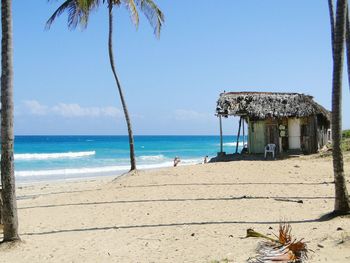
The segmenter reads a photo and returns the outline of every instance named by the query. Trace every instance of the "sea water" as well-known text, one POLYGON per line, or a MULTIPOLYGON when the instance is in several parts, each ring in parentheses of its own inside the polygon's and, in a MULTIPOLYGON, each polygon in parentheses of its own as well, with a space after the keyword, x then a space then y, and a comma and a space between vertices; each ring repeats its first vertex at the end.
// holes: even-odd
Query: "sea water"
MULTIPOLYGON (((82 178, 103 176, 108 175, 119 175, 130 170, 129 147, 128 136, 15 136, 15 174, 17 182, 26 182, 82 178)), ((166 167, 172 166, 174 157, 177 156, 181 159, 180 165, 186 165, 202 163, 205 156, 214 157, 220 150, 220 136, 135 136, 135 149, 137 165, 137 169, 148 169, 166 167)), ((236 136, 224 136, 224 151, 228 153, 233 153, 236 149, 236 136)), ((243 146, 243 138, 239 143, 239 152, 243 146)))

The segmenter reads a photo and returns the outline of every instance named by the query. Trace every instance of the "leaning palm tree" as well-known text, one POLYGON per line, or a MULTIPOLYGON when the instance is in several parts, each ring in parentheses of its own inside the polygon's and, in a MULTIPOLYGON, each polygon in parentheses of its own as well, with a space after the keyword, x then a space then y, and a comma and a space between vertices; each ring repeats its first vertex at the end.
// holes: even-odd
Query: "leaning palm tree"
POLYGON ((161 27, 164 21, 164 15, 155 3, 151 0, 66 0, 53 14, 49 19, 46 24, 49 29, 56 18, 66 11, 68 12, 68 27, 74 29, 79 25, 83 28, 87 27, 88 22, 91 11, 99 7, 101 3, 106 3, 108 7, 109 21, 109 26, 108 47, 110 63, 113 75, 115 79, 122 105, 127 125, 129 138, 131 171, 136 170, 136 163, 134 147, 134 141, 130 117, 128 111, 123 92, 116 69, 113 52, 113 7, 118 7, 124 4, 130 12, 133 23, 137 26, 139 22, 138 7, 143 12, 153 28, 157 37, 159 37, 161 27))
POLYGON ((332 36, 333 40, 332 42, 333 50, 333 73, 332 106, 332 129, 333 151, 333 167, 335 182, 335 206, 333 215, 346 214, 350 213, 350 201, 348 193, 344 174, 343 159, 341 148, 342 114, 341 116, 342 104, 342 77, 343 71, 344 45, 346 34, 347 7, 348 5, 347 0, 338 0, 337 2, 335 23, 334 32, 332 36))
POLYGON ((1 172, 2 194, 2 199, 3 203, 2 208, 3 225, 4 236, 3 241, 6 242, 19 240, 18 229, 17 207, 15 189, 14 164, 14 137, 13 124, 14 120, 13 115, 13 69, 12 18, 12 0, 1 0, 1 7, 2 39, 1 62, 2 71, 1 78, 1 172))

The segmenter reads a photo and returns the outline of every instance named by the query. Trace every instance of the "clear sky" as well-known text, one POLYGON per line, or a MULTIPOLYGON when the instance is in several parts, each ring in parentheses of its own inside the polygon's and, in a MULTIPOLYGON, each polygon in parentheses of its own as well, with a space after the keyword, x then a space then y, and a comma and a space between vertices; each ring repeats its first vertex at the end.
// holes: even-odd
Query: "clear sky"
MULTIPOLYGON (((316 101, 330 109, 332 67, 328 8, 326 0, 224 0, 220 1, 178 0, 155 0, 164 13, 166 21, 159 40, 154 37, 152 29, 142 15, 138 31, 134 28, 125 7, 115 10, 115 31, 114 38, 116 61, 132 120, 135 134, 143 135, 162 134, 218 134, 218 120, 214 115, 218 94, 223 91, 265 91, 298 92, 313 95, 316 101)), ((44 30, 45 22, 62 1, 53 1, 49 3, 45 0, 27 1, 13 0, 15 85, 15 134, 111 134, 122 135, 127 133, 119 99, 109 65, 107 46, 108 20, 106 6, 93 13, 87 30, 67 30, 67 15, 62 15, 48 32, 44 30)), ((343 107, 344 115, 343 128, 350 128, 350 99, 348 83, 344 77, 343 107)), ((238 120, 229 119, 224 121, 225 134, 235 134, 238 120)))

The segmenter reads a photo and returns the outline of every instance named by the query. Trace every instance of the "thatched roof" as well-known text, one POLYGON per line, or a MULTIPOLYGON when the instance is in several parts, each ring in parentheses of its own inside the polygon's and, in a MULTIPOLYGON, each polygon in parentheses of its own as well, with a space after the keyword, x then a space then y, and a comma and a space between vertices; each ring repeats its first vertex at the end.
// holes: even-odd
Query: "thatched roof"
POLYGON ((261 92, 231 92, 227 93, 222 93, 219 98, 216 111, 218 115, 223 115, 246 116, 257 119, 292 117, 305 117, 313 115, 321 115, 329 121, 330 119, 330 112, 314 101, 312 96, 295 93, 283 93, 261 92))

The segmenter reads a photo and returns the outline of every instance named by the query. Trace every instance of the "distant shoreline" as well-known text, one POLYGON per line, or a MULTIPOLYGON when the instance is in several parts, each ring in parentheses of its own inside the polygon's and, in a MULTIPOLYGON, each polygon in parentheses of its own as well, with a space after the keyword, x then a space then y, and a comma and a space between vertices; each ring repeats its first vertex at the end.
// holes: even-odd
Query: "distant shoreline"
MULTIPOLYGON (((130 167, 129 142, 127 136, 53 136, 40 136, 19 136, 15 137, 15 174, 18 181, 42 181, 62 179, 72 179, 82 177, 95 177, 116 174, 120 174, 128 171, 130 167)), ((181 161, 180 165, 187 165, 201 163, 204 161, 205 156, 215 157, 220 147, 220 141, 218 136, 167 136, 135 136, 135 150, 137 167, 140 169, 150 169, 168 167, 173 166, 174 157, 178 156, 181 161)), ((226 152, 234 152, 236 149, 236 140, 235 136, 225 136, 223 145, 226 152)), ((239 143, 239 151, 243 146, 242 139, 239 143)))

